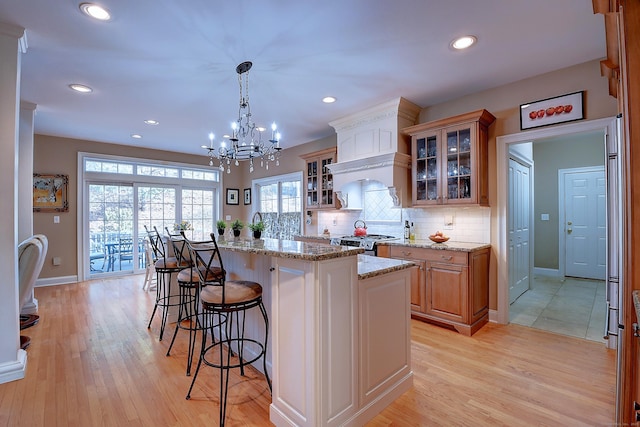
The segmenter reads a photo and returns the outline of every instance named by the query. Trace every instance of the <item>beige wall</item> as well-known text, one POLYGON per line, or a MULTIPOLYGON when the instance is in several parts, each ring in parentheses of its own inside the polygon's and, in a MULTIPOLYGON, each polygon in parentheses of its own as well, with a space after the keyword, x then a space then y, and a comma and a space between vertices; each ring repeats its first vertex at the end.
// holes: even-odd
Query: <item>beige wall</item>
MULTIPOLYGON (((421 123, 484 108, 496 116, 497 120, 489 130, 489 176, 491 215, 491 241, 494 246, 498 240, 497 220, 496 167, 495 137, 520 132, 519 106, 525 103, 579 91, 585 91, 585 120, 591 120, 615 116, 617 112, 616 100, 608 95, 608 81, 600 73, 599 60, 589 62, 516 82, 433 106, 424 108, 419 119, 421 123)), ((492 252, 490 272, 490 309, 497 309, 497 254, 492 252)))
POLYGON ((555 140, 546 140, 542 143, 537 143, 533 145, 534 161, 534 227, 535 233, 534 256, 534 267, 553 269, 559 269, 559 217, 558 169, 592 166, 603 166, 605 161, 605 147, 602 135, 593 134, 555 140), (549 221, 540 221, 541 213, 549 213, 549 221))

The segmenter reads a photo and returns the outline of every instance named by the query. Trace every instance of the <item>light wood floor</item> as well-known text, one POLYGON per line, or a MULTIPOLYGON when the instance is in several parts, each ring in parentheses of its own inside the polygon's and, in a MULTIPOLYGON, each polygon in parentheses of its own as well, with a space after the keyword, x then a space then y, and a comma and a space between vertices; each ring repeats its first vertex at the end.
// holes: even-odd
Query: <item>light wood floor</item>
MULTIPOLYGON (((184 399, 191 379, 185 376, 186 339, 183 331, 171 357, 164 356, 170 340, 158 341, 158 322, 148 331, 146 326, 152 305, 152 295, 141 291, 142 276, 132 276, 126 279, 97 280, 75 284, 35 289, 40 306, 40 324, 21 332, 32 337, 25 379, 0 385, 0 426, 217 426, 218 409, 217 374, 210 368, 202 370, 190 401, 184 399)), ((412 320, 414 387, 370 422, 371 426, 612 426, 614 417, 615 353, 598 343, 562 336, 517 325, 502 326, 489 324, 472 337, 465 337, 446 329, 412 320)), ((253 370, 245 379, 236 375, 230 388, 227 425, 268 426, 270 396, 263 378, 253 370)))

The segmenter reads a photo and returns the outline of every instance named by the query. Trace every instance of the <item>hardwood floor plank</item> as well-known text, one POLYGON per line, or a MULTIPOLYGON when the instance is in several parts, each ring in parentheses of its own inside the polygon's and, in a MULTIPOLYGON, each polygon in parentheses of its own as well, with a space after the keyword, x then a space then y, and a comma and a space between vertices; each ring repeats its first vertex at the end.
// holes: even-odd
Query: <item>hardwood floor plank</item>
MULTIPOLYGON (((143 276, 108 279, 35 289, 41 319, 37 326, 22 331, 33 339, 28 351, 26 379, 0 385, 0 426, 217 426, 219 376, 216 370, 203 366, 189 401, 184 398, 192 378, 185 375, 188 334, 180 330, 170 357, 165 356, 175 325, 168 325, 163 342, 158 342, 159 320, 157 313, 150 331, 146 327, 153 304, 153 294, 141 291, 143 276)), ((470 338, 447 329, 412 320, 412 358, 415 386, 371 421, 367 426, 605 426, 614 423, 615 353, 596 342, 562 336, 521 326, 488 324, 470 338)), ((245 378, 234 373, 230 381, 227 424, 231 426, 268 426, 270 397, 263 375, 250 368, 245 378)))

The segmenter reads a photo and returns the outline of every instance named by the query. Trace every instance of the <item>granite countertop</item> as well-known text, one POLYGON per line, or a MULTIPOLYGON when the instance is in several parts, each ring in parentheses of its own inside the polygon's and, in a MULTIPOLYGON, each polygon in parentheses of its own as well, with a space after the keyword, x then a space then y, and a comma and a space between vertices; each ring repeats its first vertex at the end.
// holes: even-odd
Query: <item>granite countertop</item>
POLYGON ((303 259, 311 261, 319 261, 347 256, 351 256, 363 253, 363 248, 336 246, 318 243, 309 243, 290 240, 286 240, 265 238, 260 239, 242 238, 235 239, 221 239, 217 240, 218 248, 236 252, 245 252, 284 258, 303 259))
POLYGON ((425 240, 417 239, 413 241, 402 239, 379 242, 378 245, 401 246, 419 248, 423 248, 441 250, 445 250, 467 252, 471 252, 491 247, 491 244, 479 243, 462 242, 450 241, 452 240, 442 243, 436 243, 429 240, 425 240))
POLYGON ((343 235, 331 235, 318 234, 314 235, 297 235, 294 237, 313 239, 319 239, 330 241, 332 237, 340 237, 343 235))
POLYGON ((360 254, 358 257, 358 279, 361 280, 366 279, 416 266, 414 262, 388 258, 384 258, 360 254))

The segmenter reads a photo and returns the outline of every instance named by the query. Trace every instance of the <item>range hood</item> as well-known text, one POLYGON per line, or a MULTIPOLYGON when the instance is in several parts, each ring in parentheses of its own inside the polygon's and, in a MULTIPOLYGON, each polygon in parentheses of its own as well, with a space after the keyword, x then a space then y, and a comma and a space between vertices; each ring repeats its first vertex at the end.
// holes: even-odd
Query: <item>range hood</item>
POLYGON ((388 102, 329 123, 337 132, 337 158, 338 162, 327 166, 333 175, 333 186, 336 197, 340 200, 343 209, 358 209, 362 207, 362 196, 359 192, 363 181, 368 180, 377 180, 387 187, 394 206, 399 207, 408 207, 411 201, 411 150, 410 137, 401 133, 401 129, 415 124, 421 109, 422 108, 401 97, 388 102))

